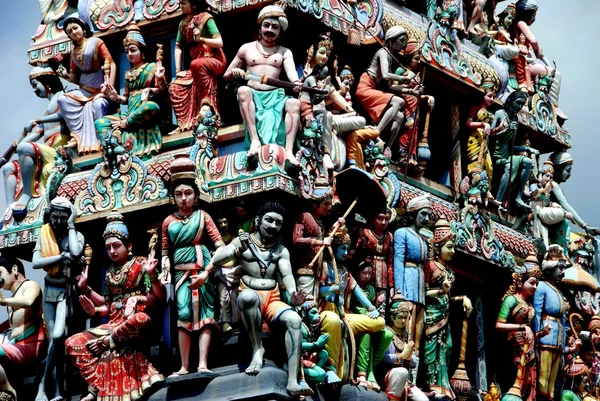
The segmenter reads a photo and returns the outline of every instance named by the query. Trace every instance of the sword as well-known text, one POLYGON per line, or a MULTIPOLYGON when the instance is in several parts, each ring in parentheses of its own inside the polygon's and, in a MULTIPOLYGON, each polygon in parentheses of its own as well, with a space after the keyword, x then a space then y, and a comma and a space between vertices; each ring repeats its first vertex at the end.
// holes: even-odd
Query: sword
POLYGON ((324 95, 328 95, 329 92, 324 90, 303 86, 299 86, 293 83, 269 77, 265 75, 260 75, 250 72, 246 72, 243 78, 247 81, 254 81, 258 82, 262 84, 276 87, 281 88, 286 88, 293 89, 297 87, 300 87, 302 91, 324 95))

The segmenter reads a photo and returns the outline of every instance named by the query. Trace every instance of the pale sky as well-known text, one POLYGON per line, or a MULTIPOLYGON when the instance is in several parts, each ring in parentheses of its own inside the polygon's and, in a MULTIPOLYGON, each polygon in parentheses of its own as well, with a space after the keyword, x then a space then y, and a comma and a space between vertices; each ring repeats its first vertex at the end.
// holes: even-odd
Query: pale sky
MULTIPOLYGON (((575 160, 572 178, 562 186, 568 200, 589 225, 600 226, 600 213, 596 210, 600 194, 598 178, 600 168, 598 147, 600 143, 597 126, 600 113, 594 105, 600 92, 600 80, 595 74, 600 63, 600 47, 592 27, 596 26, 600 12, 600 0, 539 0, 540 8, 532 29, 549 60, 555 60, 563 76, 560 106, 570 118, 566 125, 572 136, 572 154, 575 160)), ((0 16, 0 49, 2 49, 0 65, 0 116, 3 122, 4 133, 0 138, 0 153, 4 152, 13 140, 17 138, 28 121, 42 116, 47 106, 47 100, 37 98, 29 86, 28 75, 31 68, 27 62, 27 50, 40 20, 39 2, 35 0, 3 0, 0 16)), ((0 197, 0 209, 5 209, 4 189, 0 197)), ((497 12, 501 11, 508 2, 502 2, 498 5, 497 12)), ((0 322, 4 312, 0 309, 0 322)))

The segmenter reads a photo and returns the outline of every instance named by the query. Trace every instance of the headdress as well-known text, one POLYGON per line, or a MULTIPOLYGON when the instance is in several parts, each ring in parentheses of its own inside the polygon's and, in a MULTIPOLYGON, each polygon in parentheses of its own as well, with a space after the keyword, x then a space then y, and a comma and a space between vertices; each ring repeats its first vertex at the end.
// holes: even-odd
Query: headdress
POLYGON ((50 203, 50 210, 70 210, 72 203, 66 197, 58 196, 53 199, 50 203))
POLYGON ((563 249, 560 245, 556 244, 551 244, 548 248, 546 253, 544 257, 544 261, 542 263, 542 271, 550 270, 556 267, 560 261, 564 261, 566 263, 567 267, 572 265, 571 261, 564 255, 563 249))
POLYGON ((548 160, 544 162, 540 170, 541 170, 542 174, 551 173, 549 174, 554 175, 554 166, 552 161, 548 160))
POLYGON ((436 222, 433 239, 434 244, 442 244, 450 240, 455 240, 456 234, 452 228, 450 223, 444 219, 440 219, 436 222))
POLYGON ((41 76, 46 75, 56 76, 56 73, 50 67, 38 65, 32 69, 29 75, 29 80, 31 81, 41 76))
POLYGON ((121 213, 114 209, 107 217, 107 224, 103 234, 103 239, 105 240, 109 237, 115 237, 122 241, 130 242, 129 232, 126 226, 123 221, 123 217, 121 213))
POLYGON ((418 196, 414 198, 409 201, 406 208, 407 212, 412 212, 417 211, 424 208, 431 208, 432 204, 430 200, 430 194, 426 193, 426 194, 419 196, 418 196))
POLYGON ((74 23, 80 26, 84 32, 85 37, 88 38, 92 36, 92 31, 89 24, 83 20, 77 17, 72 16, 74 17, 69 17, 62 21, 62 29, 65 30, 69 24, 74 23))
POLYGON ((333 50, 333 43, 330 37, 331 33, 330 32, 326 32, 325 34, 320 35, 319 42, 317 43, 316 50, 318 51, 319 48, 324 47, 330 52, 333 50))
POLYGON ((124 46, 126 47, 131 45, 135 45, 139 47, 147 47, 139 28, 135 23, 132 23, 127 26, 127 34, 123 41, 124 46))
POLYGON ((340 79, 344 79, 346 77, 353 80, 354 78, 352 72, 351 67, 347 65, 345 65, 339 75, 340 79))
POLYGON ((590 332, 600 329, 600 316, 596 315, 593 315, 588 325, 588 329, 590 332))
POLYGON ((421 51, 424 42, 420 41, 413 37, 409 37, 404 53, 406 56, 410 56, 415 54, 421 51))
POLYGON ((288 26, 288 21, 286 15, 284 11, 280 6, 276 5, 268 5, 263 8, 259 13, 257 20, 258 24, 262 24, 263 20, 267 18, 277 18, 281 27, 283 31, 287 30, 288 26))
POLYGON ((338 245, 338 246, 346 243, 350 243, 351 241, 349 233, 348 235, 348 230, 346 226, 344 225, 337 229, 333 237, 333 244, 338 245))
POLYGON ((409 316, 412 311, 412 302, 407 301, 399 292, 392 297, 392 303, 390 309, 390 315, 398 315, 409 316))
POLYGON ((571 155, 567 152, 563 151, 553 152, 549 157, 548 161, 549 160, 555 165, 561 165, 567 163, 567 164, 571 164, 573 163, 573 159, 571 155))
POLYGON ((536 0, 518 0, 516 4, 516 9, 522 11, 529 11, 536 10, 538 9, 538 5, 536 0))
POLYGON ((580 356, 576 356, 574 361, 568 369, 567 374, 568 376, 573 377, 580 376, 585 374, 589 374, 589 371, 587 367, 583 361, 580 356))
POLYGON ((401 26, 397 25, 391 27, 386 31, 384 39, 386 42, 391 39, 395 38, 401 35, 402 34, 406 34, 407 32, 405 28, 401 26))
POLYGON ((516 15, 516 11, 515 4, 513 3, 511 3, 507 5, 503 12, 504 13, 507 15, 511 15, 514 16, 516 15))
POLYGON ((539 265, 538 258, 536 254, 530 253, 525 259, 522 266, 515 266, 514 273, 519 276, 519 278, 540 277, 541 275, 541 271, 539 265))
POLYGON ((193 161, 189 158, 187 154, 177 154, 173 160, 170 165, 171 181, 174 183, 179 180, 184 179, 190 179, 194 180, 197 178, 196 167, 193 161))

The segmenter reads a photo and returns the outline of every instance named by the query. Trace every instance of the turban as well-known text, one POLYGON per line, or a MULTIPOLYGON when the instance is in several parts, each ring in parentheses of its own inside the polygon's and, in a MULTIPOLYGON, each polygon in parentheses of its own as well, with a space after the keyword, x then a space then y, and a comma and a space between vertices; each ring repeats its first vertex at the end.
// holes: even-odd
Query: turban
POLYGON ((288 26, 288 21, 286 15, 284 11, 281 7, 274 5, 268 5, 263 8, 259 13, 257 20, 258 24, 262 24, 263 20, 267 18, 277 18, 280 24, 283 31, 287 30, 288 26))
POLYGON ((409 212, 417 211, 424 208, 431 208, 432 206, 430 199, 430 195, 428 194, 423 194, 425 195, 418 196, 412 199, 408 202, 406 210, 409 212))
POLYGON ((396 37, 400 36, 402 34, 406 34, 407 32, 405 28, 401 26, 393 26, 386 31, 385 36, 385 41, 387 41, 396 37))

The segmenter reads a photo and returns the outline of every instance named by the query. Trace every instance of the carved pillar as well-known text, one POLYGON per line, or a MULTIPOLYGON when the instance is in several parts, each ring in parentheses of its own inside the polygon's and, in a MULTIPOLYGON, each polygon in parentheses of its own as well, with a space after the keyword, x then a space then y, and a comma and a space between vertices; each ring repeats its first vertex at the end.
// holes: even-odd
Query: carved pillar
POLYGON ((483 309, 483 304, 480 292, 477 296, 475 303, 475 322, 477 329, 477 366, 475 382, 476 388, 480 390, 488 390, 485 350, 483 309))
POLYGON ((460 182, 462 181, 461 160, 461 151, 459 135, 460 129, 460 121, 459 106, 456 102, 451 105, 451 128, 453 144, 453 148, 450 159, 451 160, 450 173, 450 185, 455 191, 459 191, 460 182))

